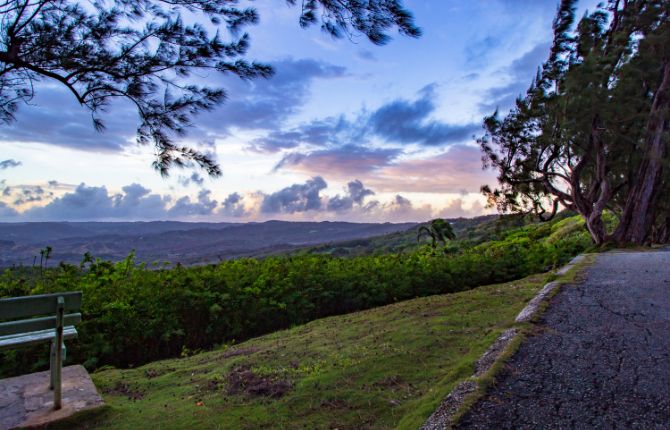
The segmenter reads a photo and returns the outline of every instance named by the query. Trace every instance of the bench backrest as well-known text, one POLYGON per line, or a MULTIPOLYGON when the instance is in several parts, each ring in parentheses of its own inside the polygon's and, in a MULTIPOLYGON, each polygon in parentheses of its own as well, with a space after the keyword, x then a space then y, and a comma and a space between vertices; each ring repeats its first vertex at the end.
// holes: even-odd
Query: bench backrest
POLYGON ((56 327, 56 313, 58 297, 64 297, 64 326, 73 325, 81 321, 80 311, 82 298, 82 292, 63 292, 59 293, 0 299, 0 321, 13 320, 6 322, 0 322, 0 336, 16 334, 49 329, 56 327), (38 319, 34 317, 47 315, 38 319))

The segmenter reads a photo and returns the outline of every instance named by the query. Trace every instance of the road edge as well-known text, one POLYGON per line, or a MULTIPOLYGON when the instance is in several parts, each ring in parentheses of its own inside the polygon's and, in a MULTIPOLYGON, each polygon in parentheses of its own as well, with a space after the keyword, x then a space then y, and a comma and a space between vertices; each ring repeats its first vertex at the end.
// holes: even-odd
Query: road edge
POLYGON ((573 282, 575 275, 582 272, 591 262, 593 258, 587 258, 588 254, 581 254, 553 273, 557 278, 547 283, 528 303, 517 316, 514 322, 515 326, 505 330, 478 360, 475 364, 475 371, 472 376, 456 385, 421 427, 421 430, 442 430, 452 428, 467 411, 485 392, 502 366, 516 351, 526 336, 524 328, 528 323, 532 323, 546 308, 549 300, 559 291, 559 287, 567 283, 573 282))

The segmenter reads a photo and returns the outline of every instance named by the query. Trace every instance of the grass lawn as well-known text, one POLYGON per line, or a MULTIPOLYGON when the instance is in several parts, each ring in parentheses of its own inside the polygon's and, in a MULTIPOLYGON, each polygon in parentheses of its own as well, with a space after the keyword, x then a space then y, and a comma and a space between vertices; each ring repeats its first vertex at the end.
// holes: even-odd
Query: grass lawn
POLYGON ((179 359, 165 360, 134 369, 105 369, 91 375, 108 405, 104 411, 78 417, 62 426, 69 429, 284 429, 418 429, 456 382, 472 375, 474 363, 501 332, 512 324, 516 315, 545 282, 547 275, 543 274, 508 283, 481 287, 465 292, 417 299, 352 314, 328 318, 247 341, 243 343, 179 359))

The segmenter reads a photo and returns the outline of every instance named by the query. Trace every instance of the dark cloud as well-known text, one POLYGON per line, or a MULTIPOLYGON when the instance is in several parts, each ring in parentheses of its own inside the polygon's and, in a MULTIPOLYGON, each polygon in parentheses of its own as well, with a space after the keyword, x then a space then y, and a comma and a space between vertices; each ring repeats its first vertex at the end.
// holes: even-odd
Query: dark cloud
POLYGON ((265 195, 260 207, 260 213, 267 214, 292 213, 310 211, 316 211, 321 209, 323 204, 320 192, 327 187, 325 180, 319 176, 307 180, 304 184, 296 184, 271 194, 265 195))
POLYGON ((213 214, 214 210, 218 204, 216 200, 211 199, 211 190, 201 190, 198 195, 197 201, 193 202, 186 196, 181 198, 176 201, 174 206, 167 211, 168 216, 179 218, 197 216, 205 216, 213 214))
POLYGON ((397 207, 400 208, 407 208, 412 206, 412 204, 410 200, 398 194, 399 195, 396 195, 394 200, 392 204, 397 207))
POLYGON ((160 219, 165 217, 165 207, 171 200, 169 197, 156 194, 151 194, 151 190, 135 183, 126 186, 122 188, 123 193, 115 195, 111 197, 112 203, 111 215, 115 218, 148 219, 160 219))
POLYGON ((362 173, 368 173, 387 165, 402 152, 398 149, 368 148, 350 145, 344 147, 314 151, 306 154, 292 153, 286 155, 275 165, 275 170, 287 170, 310 174, 327 173, 332 176, 343 178, 362 173))
POLYGON ((340 212, 351 210, 355 205, 362 206, 365 197, 376 194, 372 190, 365 188, 363 184, 360 180, 355 180, 347 183, 347 193, 343 196, 338 195, 330 199, 329 198, 327 209, 331 211, 340 212))
POLYGON ((180 175, 177 180, 181 185, 185 187, 190 185, 192 183, 197 186, 202 186, 204 183, 204 178, 196 172, 194 172, 189 176, 182 176, 180 175))
POLYGON ((223 201, 219 210, 219 214, 223 215, 227 217, 232 217, 236 218, 243 217, 249 214, 245 207, 243 203, 243 197, 236 192, 235 192, 228 195, 224 201, 223 201))
POLYGON ((367 131, 366 119, 361 116, 355 121, 349 121, 343 116, 338 116, 312 121, 290 130, 279 130, 270 132, 265 136, 252 141, 250 148, 256 152, 267 153, 275 153, 281 150, 294 148, 301 145, 321 147, 332 147, 346 145, 353 145, 353 142, 359 142, 364 139, 367 131))
POLYGON ((6 180, 5 179, 1 179, 0 182, 0 190, 2 190, 2 195, 3 197, 7 197, 11 195, 12 190, 11 187, 6 184, 6 180))
POLYGON ((326 118, 309 122, 288 130, 280 130, 271 132, 265 136, 254 140, 251 144, 251 149, 258 152, 273 153, 302 146, 334 148, 350 148, 359 147, 374 138, 378 138, 393 144, 418 144, 424 146, 450 145, 467 139, 481 126, 477 124, 455 125, 441 122, 431 118, 436 111, 435 94, 436 84, 431 84, 418 91, 418 98, 414 100, 398 99, 384 105, 373 111, 362 110, 352 121, 342 116, 326 118))
POLYGON ((82 183, 72 192, 55 199, 50 203, 44 206, 30 209, 23 214, 26 219, 31 220, 93 220, 111 217, 113 210, 113 199, 109 196, 106 187, 89 187, 82 183))
POLYGON ((484 96, 484 100, 479 106, 480 110, 486 114, 490 114, 498 108, 502 111, 506 111, 513 107, 516 99, 526 92, 536 74, 538 69, 548 57, 550 47, 549 43, 544 42, 537 45, 532 49, 511 63, 508 67, 501 69, 498 73, 502 75, 507 75, 509 80, 508 84, 503 85, 489 89, 484 96))
POLYGON ((435 103, 435 83, 423 88, 419 93, 420 97, 415 101, 397 100, 383 106, 370 116, 369 123, 374 134, 389 142, 395 142, 403 144, 415 143, 426 146, 443 145, 462 141, 470 137, 474 131, 479 128, 479 124, 453 125, 430 119, 436 108, 435 103))
POLYGON ((138 184, 128 185, 122 188, 122 193, 110 195, 106 187, 88 186, 82 183, 72 191, 54 199, 46 205, 28 209, 20 215, 21 220, 30 221, 73 221, 96 220, 125 219, 133 220, 142 219, 163 219, 167 216, 166 206, 170 201, 169 197, 153 194, 147 189, 138 184))
MULTIPOLYGON (((14 200, 13 204, 16 206, 21 205, 27 203, 32 203, 45 201, 50 200, 53 196, 53 192, 47 191, 40 186, 23 185, 15 187, 18 192, 18 197, 14 200)), ((5 193, 9 188, 8 188, 3 191, 3 196, 8 196, 12 193, 9 192, 5 193)))
POLYGON ((22 163, 22 162, 14 160, 15 159, 6 159, 8 160, 0 161, 0 170, 4 170, 10 168, 17 167, 23 164, 22 163))

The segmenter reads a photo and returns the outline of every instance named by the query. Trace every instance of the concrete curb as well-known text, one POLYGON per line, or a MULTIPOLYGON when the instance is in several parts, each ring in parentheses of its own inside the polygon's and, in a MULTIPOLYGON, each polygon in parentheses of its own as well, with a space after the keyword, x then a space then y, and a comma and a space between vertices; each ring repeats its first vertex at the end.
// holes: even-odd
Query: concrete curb
MULTIPOLYGON (((516 323, 526 322, 531 320, 536 313, 539 307, 544 301, 560 284, 557 282, 551 282, 546 284, 518 315, 515 320, 516 323)), ((568 264, 556 271, 556 276, 563 276, 577 264, 584 259, 584 255, 579 255, 571 260, 568 264)))
MULTIPOLYGON (((467 395, 475 391, 479 385, 476 379, 487 373, 512 341, 516 338, 519 330, 515 328, 510 328, 502 333, 480 358, 475 365, 475 372, 471 378, 458 384, 445 398, 435 411, 427 420, 420 430, 443 430, 451 427, 456 414, 464 403, 467 395)), ((544 301, 561 283, 554 281, 546 284, 516 317, 515 323, 529 322, 537 312, 540 306, 544 301)), ((585 258, 582 254, 573 259, 567 264, 555 272, 558 276, 564 275, 585 258)))

